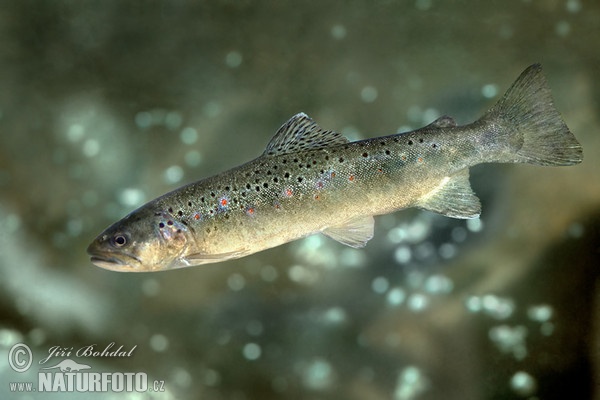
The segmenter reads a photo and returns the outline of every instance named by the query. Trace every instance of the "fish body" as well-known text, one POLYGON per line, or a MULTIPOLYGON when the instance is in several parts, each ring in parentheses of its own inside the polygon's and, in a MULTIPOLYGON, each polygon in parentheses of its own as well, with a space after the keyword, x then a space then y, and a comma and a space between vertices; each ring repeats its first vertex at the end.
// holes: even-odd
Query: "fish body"
POLYGON ((95 265, 118 271, 155 271, 217 262, 241 257, 317 233, 322 233, 346 245, 362 248, 373 235, 374 216, 415 206, 455 218, 474 218, 480 215, 480 204, 469 183, 469 167, 483 163, 526 163, 555 166, 572 165, 582 161, 582 149, 556 110, 540 66, 536 64, 526 69, 498 103, 478 120, 468 125, 458 126, 452 118, 445 116, 416 131, 351 142, 337 132, 324 130, 304 113, 296 114, 279 129, 261 156, 245 164, 219 174, 182 187, 149 202, 108 228, 93 241, 88 250, 95 265))

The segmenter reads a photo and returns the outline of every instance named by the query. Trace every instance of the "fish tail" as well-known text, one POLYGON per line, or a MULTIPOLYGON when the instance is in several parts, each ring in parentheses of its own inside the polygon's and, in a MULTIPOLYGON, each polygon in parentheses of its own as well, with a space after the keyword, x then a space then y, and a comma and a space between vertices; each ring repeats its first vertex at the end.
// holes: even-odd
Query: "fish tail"
POLYGON ((500 101, 483 118, 486 124, 499 125, 495 133, 495 150, 503 149, 499 152, 501 162, 516 162, 554 166, 565 166, 580 163, 584 157, 581 146, 564 122, 554 105, 550 90, 545 78, 540 64, 534 64, 527 68, 511 86, 500 101))

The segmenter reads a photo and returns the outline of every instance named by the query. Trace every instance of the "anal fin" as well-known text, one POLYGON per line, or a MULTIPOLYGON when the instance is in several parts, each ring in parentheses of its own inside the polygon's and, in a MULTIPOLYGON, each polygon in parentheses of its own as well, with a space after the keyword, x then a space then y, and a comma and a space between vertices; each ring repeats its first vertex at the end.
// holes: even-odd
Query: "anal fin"
POLYGON ((469 172, 467 168, 451 176, 444 177, 436 188, 422 198, 417 205, 420 208, 438 213, 449 217, 467 219, 480 217, 481 207, 479 199, 474 193, 469 182, 469 172))
POLYGON ((357 248, 364 247, 369 240, 373 237, 374 231, 374 220, 373 216, 366 216, 352 219, 342 224, 326 228, 322 233, 327 236, 345 245, 357 248))

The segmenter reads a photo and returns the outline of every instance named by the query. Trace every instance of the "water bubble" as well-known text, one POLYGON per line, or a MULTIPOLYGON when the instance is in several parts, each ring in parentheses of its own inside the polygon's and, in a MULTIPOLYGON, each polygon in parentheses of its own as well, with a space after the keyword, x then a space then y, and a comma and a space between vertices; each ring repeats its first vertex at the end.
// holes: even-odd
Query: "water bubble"
POLYGON ((179 182, 183 177, 184 173, 183 169, 179 166, 178 165, 174 165, 167 168, 164 173, 164 177, 165 181, 169 184, 173 184, 179 182))
POLYGON ((555 33, 560 37, 565 37, 569 35, 571 28, 570 23, 566 21, 560 21, 556 24, 555 29, 555 33))
POLYGON ((274 266, 268 265, 267 265, 262 267, 260 271, 260 275, 263 280, 267 282, 271 282, 275 281, 278 277, 278 273, 274 266))
POLYGON ((404 290, 400 288, 392 288, 388 293, 386 299, 389 305, 394 306, 398 306, 403 303, 406 297, 406 294, 404 290))
POLYGON ((233 273, 235 274, 230 275, 227 280, 228 287, 233 291, 238 291, 242 290, 245 286, 246 282, 245 278, 241 275, 237 273, 233 273))
POLYGON ((409 246, 400 246, 395 250, 394 255, 394 257, 396 261, 400 264, 404 264, 408 263, 411 259, 412 255, 412 252, 409 246))
POLYGON ((388 280, 384 277, 376 277, 372 282, 372 289, 375 293, 382 294, 386 292, 389 286, 389 284, 388 280))
POLYGON ((173 379, 178 386, 183 387, 189 387, 192 382, 192 378, 189 372, 186 370, 182 368, 176 368, 173 373, 173 379))
POLYGON ((408 366, 401 371, 398 375, 396 387, 394 393, 394 399, 399 400, 417 400, 423 392, 427 390, 428 386, 428 381, 420 369, 414 366, 408 366))
POLYGON ((150 127, 152 124, 152 116, 150 112, 146 111, 137 112, 134 119, 135 123, 139 128, 144 129, 150 127))
POLYGON ((159 282, 155 279, 150 278, 145 280, 142 283, 142 292, 148 297, 153 297, 159 294, 160 290, 160 286, 159 282))
POLYGON ((416 9, 423 11, 429 10, 432 6, 432 0, 416 0, 416 1, 415 5, 416 9))
POLYGON ((477 296, 471 296, 466 300, 465 305, 468 311, 473 312, 480 312, 483 308, 481 297, 477 296))
POLYGON ((489 294, 482 297, 482 304, 484 312, 492 317, 500 320, 509 318, 513 313, 515 308, 515 304, 512 299, 504 298, 489 294))
POLYGON ((345 38, 347 34, 347 30, 346 29, 343 25, 339 24, 336 24, 332 26, 331 30, 331 34, 334 39, 340 40, 345 38))
POLYGON ((166 115, 164 119, 164 124, 168 129, 173 130, 177 129, 181 126, 183 119, 182 114, 176 111, 171 111, 166 114, 166 115))
POLYGON ((316 282, 319 276, 319 274, 315 271, 305 267, 301 265, 293 265, 288 271, 288 275, 291 280, 298 283, 307 284, 312 284, 316 282))
POLYGON ((498 348, 498 349, 504 353, 511 353, 518 360, 522 360, 527 355, 527 351, 525 341, 528 331, 524 326, 520 326, 511 327, 507 325, 499 325, 490 329, 489 333, 489 337, 498 348))
POLYGON ((190 167, 194 167, 198 166, 201 162, 202 160, 202 156, 200 152, 195 150, 190 150, 192 151, 189 151, 185 154, 184 159, 185 163, 190 167))
POLYGON ((70 125, 67 131, 67 139, 72 142, 76 142, 80 141, 83 137, 85 133, 85 129, 83 125, 79 124, 74 124, 70 125))
POLYGON ((345 322, 347 318, 347 315, 344 309, 340 307, 332 307, 327 310, 323 315, 323 319, 326 323, 333 324, 339 324, 345 322))
POLYGON ((511 389, 521 396, 529 396, 533 394, 536 390, 537 384, 535 380, 531 375, 527 373, 522 371, 518 371, 511 377, 510 384, 511 389))
POLYGON ((236 68, 240 66, 243 60, 242 54, 240 52, 236 51, 231 51, 226 55, 225 59, 225 63, 228 67, 232 68, 236 68))
POLYGON ((261 348, 258 344, 254 343, 247 343, 243 348, 243 356, 247 359, 252 361, 257 359, 260 358, 262 352, 261 348))
POLYGON ((221 379, 219 372, 213 369, 209 369, 205 370, 202 377, 202 381, 205 386, 209 386, 210 387, 218 385, 220 383, 221 379))
POLYGON ((209 101, 209 102, 205 104, 202 110, 208 117, 213 118, 219 115, 221 111, 221 107, 219 103, 215 101, 209 101))
POLYGON ((317 359, 307 365, 303 372, 302 378, 305 385, 307 387, 314 390, 324 390, 331 386, 333 382, 333 370, 330 364, 325 359, 317 359))
POLYGON ((125 188, 120 191, 118 195, 118 199, 121 204, 126 207, 130 207, 137 206, 142 203, 143 203, 145 199, 145 195, 143 191, 137 188, 125 188))
POLYGON ((372 86, 365 86, 361 91, 361 97, 362 101, 366 103, 370 103, 374 102, 377 98, 378 96, 378 92, 376 88, 372 86))
POLYGON ((263 325, 260 321, 256 320, 252 320, 247 323, 246 328, 246 330, 250 336, 259 336, 263 333, 264 329, 263 325))
POLYGON ((192 127, 186 127, 181 131, 180 136, 180 140, 185 144, 189 145, 193 144, 197 141, 198 137, 198 133, 196 129, 192 127))
POLYGON ((432 294, 447 294, 452 292, 453 288, 453 283, 451 279, 443 275, 430 275, 426 280, 424 286, 424 290, 432 294))
POLYGON ((483 225, 482 221, 478 218, 473 218, 475 219, 468 219, 466 222, 467 229, 472 232, 479 232, 483 229, 483 225))
POLYGON ((490 99, 495 97, 498 93, 498 86, 494 84, 487 84, 482 87, 482 88, 481 92, 484 97, 490 99))
POLYGON ((450 259, 456 256, 457 252, 457 249, 455 245, 450 243, 443 243, 439 248, 438 252, 441 257, 445 259, 450 259))
POLYGON ((421 312, 425 310, 429 305, 429 297, 421 293, 414 293, 409 297, 407 301, 407 305, 410 310, 414 312, 421 312))
POLYGON ((150 346, 154 351, 159 352, 163 352, 167 350, 169 346, 169 341, 167 337, 161 334, 156 334, 152 335, 149 342, 150 346))
POLYGON ((582 7, 580 0, 567 0, 565 7, 568 12, 573 13, 577 13, 577 12, 581 11, 582 7))
POLYGON ((551 306, 543 304, 543 305, 532 306, 528 308, 527 312, 528 316, 532 321, 541 322, 546 322, 551 319, 553 314, 553 310, 551 306))
POLYGON ((466 229, 463 227, 456 227, 452 229, 451 234, 452 239, 456 242, 464 242, 466 239, 468 234, 466 229))
POLYGON ((95 139, 87 139, 84 143, 82 147, 82 151, 85 156, 90 158, 96 156, 100 151, 100 146, 99 142, 95 139))

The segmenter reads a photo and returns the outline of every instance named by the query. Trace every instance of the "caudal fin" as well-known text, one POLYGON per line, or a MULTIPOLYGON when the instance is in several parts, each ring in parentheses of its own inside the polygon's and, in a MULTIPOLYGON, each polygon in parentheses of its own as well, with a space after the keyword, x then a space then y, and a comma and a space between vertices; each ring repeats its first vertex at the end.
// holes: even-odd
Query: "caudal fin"
POLYGON ((489 122, 499 124, 501 132, 509 136, 503 139, 511 146, 505 162, 523 162, 540 165, 563 166, 576 164, 582 161, 583 155, 581 146, 568 128, 554 105, 552 97, 540 64, 534 64, 527 68, 511 86, 500 101, 483 117, 489 122))

